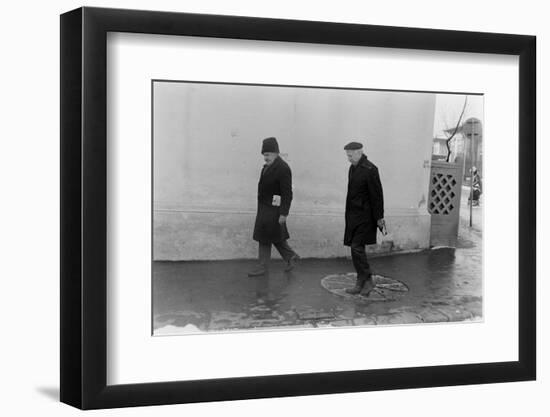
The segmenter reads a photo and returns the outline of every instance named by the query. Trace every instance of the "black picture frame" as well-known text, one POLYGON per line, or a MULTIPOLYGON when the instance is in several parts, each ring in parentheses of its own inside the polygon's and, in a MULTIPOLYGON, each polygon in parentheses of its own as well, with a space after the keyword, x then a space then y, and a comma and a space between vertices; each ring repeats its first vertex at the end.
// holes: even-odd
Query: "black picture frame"
POLYGON ((60 318, 61 322, 60 377, 61 401, 82 409, 89 409, 337 393, 534 380, 536 376, 536 60, 536 38, 532 36, 274 19, 83 7, 61 15, 61 148, 61 294, 60 318), (107 386, 107 346, 106 339, 107 317, 106 253, 107 235, 107 181, 106 40, 108 32, 122 32, 278 41, 515 55, 519 57, 519 306, 519 361, 506 362, 264 376, 107 386))

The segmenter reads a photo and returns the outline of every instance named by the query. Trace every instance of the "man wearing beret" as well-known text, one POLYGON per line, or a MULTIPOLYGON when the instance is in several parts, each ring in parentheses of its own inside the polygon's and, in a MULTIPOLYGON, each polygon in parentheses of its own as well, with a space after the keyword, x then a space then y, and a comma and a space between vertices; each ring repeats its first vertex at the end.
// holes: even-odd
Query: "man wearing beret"
POLYGON ((263 140, 261 152, 264 158, 265 164, 262 169, 258 185, 258 191, 257 212, 253 235, 253 239, 259 242, 259 266, 248 273, 249 276, 259 276, 265 274, 268 268, 271 255, 271 246, 274 245, 286 263, 285 271, 290 271, 295 265, 296 261, 299 257, 288 244, 289 235, 286 223, 292 199, 292 179, 291 170, 287 163, 280 157, 278 144, 276 138, 270 137, 263 140))
POLYGON ((351 247, 352 262, 357 273, 357 278, 355 287, 346 290, 347 293, 368 296, 375 286, 372 277, 364 245, 376 243, 377 229, 384 230, 384 213, 383 192, 377 168, 373 163, 369 161, 364 153, 362 143, 352 142, 343 147, 351 164, 348 175, 348 187, 346 200, 344 245, 351 247))

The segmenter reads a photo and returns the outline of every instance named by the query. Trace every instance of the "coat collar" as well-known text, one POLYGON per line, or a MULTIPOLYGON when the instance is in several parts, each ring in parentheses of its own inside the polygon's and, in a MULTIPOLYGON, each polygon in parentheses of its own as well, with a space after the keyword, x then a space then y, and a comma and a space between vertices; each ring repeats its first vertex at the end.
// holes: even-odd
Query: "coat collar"
POLYGON ((368 159, 366 155, 364 154, 363 154, 360 159, 357 165, 358 166, 367 167, 368 159))
POLYGON ((355 167, 355 169, 352 168, 354 168, 353 164, 350 164, 350 176, 352 175, 352 171, 354 175, 357 171, 357 168, 361 167, 366 168, 368 165, 368 159, 366 155, 364 154, 363 154, 355 167))
POLYGON ((271 170, 280 163, 280 156, 277 156, 270 166, 265 164, 264 165, 262 172, 262 176, 263 176, 268 172, 271 170))

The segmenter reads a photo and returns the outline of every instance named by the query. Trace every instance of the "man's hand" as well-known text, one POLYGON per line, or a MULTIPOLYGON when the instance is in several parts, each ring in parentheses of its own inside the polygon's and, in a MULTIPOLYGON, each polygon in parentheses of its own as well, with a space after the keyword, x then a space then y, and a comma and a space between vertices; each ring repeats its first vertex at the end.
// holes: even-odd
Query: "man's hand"
POLYGON ((287 216, 280 215, 279 220, 279 224, 282 225, 286 223, 286 220, 287 216))
POLYGON ((385 236, 387 235, 387 231, 384 219, 380 219, 377 221, 377 225, 381 233, 385 236))

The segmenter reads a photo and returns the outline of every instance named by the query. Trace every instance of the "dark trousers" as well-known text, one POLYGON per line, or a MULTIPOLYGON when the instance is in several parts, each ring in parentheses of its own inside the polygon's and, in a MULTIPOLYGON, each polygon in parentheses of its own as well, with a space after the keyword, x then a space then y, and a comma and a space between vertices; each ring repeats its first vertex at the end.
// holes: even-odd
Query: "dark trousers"
MULTIPOLYGON (((271 257, 271 248, 272 244, 268 243, 263 243, 259 242, 259 261, 262 265, 267 267, 270 261, 271 257)), ((287 240, 277 243, 273 243, 283 259, 287 262, 296 254, 292 248, 288 245, 287 240)))
POLYGON ((352 261, 358 277, 369 278, 371 274, 370 267, 367 258, 365 247, 365 245, 355 241, 352 241, 351 246, 351 253, 352 261))

